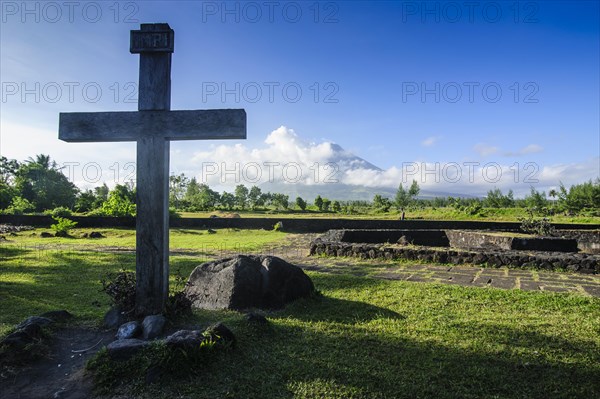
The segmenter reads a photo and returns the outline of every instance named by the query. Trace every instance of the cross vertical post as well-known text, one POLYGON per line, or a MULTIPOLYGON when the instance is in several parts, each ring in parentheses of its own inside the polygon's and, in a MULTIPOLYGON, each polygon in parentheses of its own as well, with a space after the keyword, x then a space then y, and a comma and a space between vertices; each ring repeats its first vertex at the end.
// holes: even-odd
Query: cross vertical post
MULTIPOLYGON (((137 159, 136 182, 137 199, 136 238, 136 314, 142 315, 162 313, 168 296, 169 268, 169 141, 163 137, 148 135, 137 138, 137 159)), ((172 52, 168 48, 164 51, 140 51, 138 111, 170 111, 171 78, 170 77, 172 52)), ((173 33, 168 24, 142 24, 139 33, 143 39, 158 41, 165 37, 173 43, 173 33)), ((132 31, 132 47, 131 52, 135 53, 133 35, 132 31)))

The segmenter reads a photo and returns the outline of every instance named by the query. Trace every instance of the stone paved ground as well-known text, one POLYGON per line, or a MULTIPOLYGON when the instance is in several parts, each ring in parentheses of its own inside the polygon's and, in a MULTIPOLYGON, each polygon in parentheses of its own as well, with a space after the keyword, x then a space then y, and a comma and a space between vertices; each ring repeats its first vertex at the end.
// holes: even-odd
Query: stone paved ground
POLYGON ((402 280, 410 282, 427 282, 460 285, 470 287, 491 287, 505 289, 519 289, 529 291, 570 292, 600 297, 600 275, 575 273, 571 272, 556 272, 502 268, 485 268, 478 266, 461 266, 426 264, 413 264, 406 262, 400 262, 377 260, 361 260, 352 258, 318 257, 308 256, 310 242, 318 234, 290 234, 285 242, 268 249, 267 254, 279 256, 305 269, 333 273, 349 273, 359 275, 369 275, 373 277, 392 280, 402 280))

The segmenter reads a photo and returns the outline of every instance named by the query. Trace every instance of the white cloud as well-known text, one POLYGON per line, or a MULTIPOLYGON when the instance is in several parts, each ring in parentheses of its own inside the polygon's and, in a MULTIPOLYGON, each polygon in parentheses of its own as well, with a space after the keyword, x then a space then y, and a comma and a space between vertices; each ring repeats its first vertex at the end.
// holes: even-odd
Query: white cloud
POLYGON ((535 153, 539 153, 543 151, 543 147, 537 144, 530 144, 514 152, 508 152, 503 155, 508 156, 521 156, 535 153))
POLYGON ((494 146, 491 146, 483 143, 479 143, 474 146, 474 149, 480 156, 485 157, 493 154, 497 152, 498 152, 499 148, 494 146))
POLYGON ((428 147, 432 146, 437 143, 437 141, 441 138, 438 136, 431 136, 422 141, 421 144, 423 146, 428 147))
MULTIPOLYGON (((562 181, 568 185, 595 178, 593 163, 598 164, 597 159, 576 164, 540 165, 529 163, 516 166, 494 162, 453 163, 425 162, 404 162, 386 170, 382 170, 328 142, 310 143, 303 140, 291 129, 282 126, 268 135, 263 148, 250 148, 242 144, 216 146, 210 150, 196 153, 192 162, 196 169, 197 177, 211 185, 231 186, 235 184, 259 184, 267 182, 304 184, 309 185, 337 182, 353 186, 394 189, 401 183, 409 185, 414 178, 425 192, 482 195, 496 187, 506 191, 512 188, 517 196, 527 194, 532 185, 541 190, 547 190, 562 181), (256 173, 259 169, 261 179, 255 179, 256 173)), ((475 147, 483 154, 490 155, 497 152, 498 148, 479 144, 475 147)), ((521 149, 522 153, 538 151, 542 148, 533 144, 521 149)))
POLYGON ((293 129, 282 126, 269 134, 264 142, 267 146, 263 148, 248 148, 245 144, 225 145, 219 145, 208 151, 195 152, 191 159, 192 165, 196 168, 197 178, 209 184, 238 184, 244 182, 251 184, 258 184, 268 182, 314 184, 329 183, 339 180, 341 171, 348 169, 358 169, 369 165, 363 161, 330 142, 314 143, 302 140, 293 129))

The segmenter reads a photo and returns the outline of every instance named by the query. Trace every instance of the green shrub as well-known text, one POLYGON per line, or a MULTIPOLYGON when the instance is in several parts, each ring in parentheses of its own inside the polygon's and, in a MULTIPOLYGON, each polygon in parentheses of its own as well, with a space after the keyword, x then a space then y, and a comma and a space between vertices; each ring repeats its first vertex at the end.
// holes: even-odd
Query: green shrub
POLYGON ((135 217, 136 213, 136 207, 134 195, 126 186, 117 185, 108 195, 107 200, 103 202, 101 207, 93 210, 87 213, 87 216, 99 216, 122 217, 135 217))
POLYGON ((165 316, 172 319, 181 316, 190 315, 192 312, 192 301, 193 297, 191 298, 184 293, 184 289, 187 284, 187 278, 181 273, 181 269, 177 269, 172 273, 175 281, 174 286, 175 292, 170 294, 165 305, 165 316))
POLYGON ((53 216, 53 218, 57 223, 51 225, 51 229, 55 231, 57 236, 68 236, 71 229, 75 228, 78 223, 69 219, 61 217, 57 217, 53 216))
POLYGON ((65 218, 70 217, 72 216, 72 212, 69 208, 63 207, 58 207, 51 210, 46 210, 43 214, 49 215, 53 217, 58 217, 65 218))
POLYGON ((463 211, 466 215, 479 216, 485 216, 485 211, 480 203, 472 203, 474 204, 464 207, 463 211))
POLYGON ((126 312, 133 310, 135 306, 136 284, 136 280, 135 273, 122 270, 107 274, 105 278, 101 280, 102 290, 104 292, 111 298, 113 305, 126 312))
POLYGON ((35 206, 31 202, 24 198, 17 196, 13 198, 9 207, 3 211, 4 214, 11 215, 21 215, 25 213, 33 212, 35 210, 35 206))
MULTIPOLYGON (((136 291, 136 276, 134 272, 120 270, 120 271, 107 274, 101 281, 102 287, 102 291, 110 297, 113 305, 125 312, 129 312, 133 311, 135 307, 136 291)), ((187 280, 178 269, 174 272, 175 282, 175 292, 170 294, 165 305, 165 316, 169 318, 174 318, 184 315, 190 315, 192 308, 192 300, 182 292, 187 280)))
POLYGON ((85 215, 87 216, 94 217, 103 217, 108 216, 101 206, 100 207, 87 212, 85 215))

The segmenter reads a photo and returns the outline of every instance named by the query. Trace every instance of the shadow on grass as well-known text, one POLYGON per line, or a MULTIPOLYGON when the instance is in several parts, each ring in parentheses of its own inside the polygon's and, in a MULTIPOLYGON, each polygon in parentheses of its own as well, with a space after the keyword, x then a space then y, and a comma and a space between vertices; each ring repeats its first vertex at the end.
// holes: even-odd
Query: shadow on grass
POLYGON ((173 228, 170 230, 172 234, 173 233, 175 232, 180 234, 191 235, 206 235, 206 229, 203 230, 205 231, 199 230, 179 229, 173 229, 173 228))
MULTIPOLYGON (((234 330, 239 343, 235 351, 218 354, 195 377, 185 381, 171 382, 161 386, 161 398, 185 392, 195 397, 278 398, 476 398, 491 397, 514 398, 555 398, 600 397, 600 381, 596 378, 599 371, 600 357, 597 342, 574 338, 570 339, 491 323, 457 323, 453 327, 465 333, 464 340, 445 342, 434 333, 420 338, 405 332, 410 329, 403 315, 385 308, 361 302, 324 296, 294 302, 284 310, 270 315, 271 324, 266 327, 250 327, 238 316, 217 312, 212 315, 216 318, 228 317, 225 321, 234 330)), ((376 280, 343 276, 316 274, 312 276, 318 288, 326 286, 330 289, 380 289, 386 284, 376 280)), ((211 317, 211 312, 202 312, 202 318, 211 317)))
POLYGON ((346 324, 353 324, 372 321, 380 319, 399 320, 403 320, 407 317, 389 309, 368 304, 363 302, 353 301, 325 296, 319 296, 314 298, 298 300, 291 304, 282 312, 273 315, 273 319, 290 318, 305 322, 328 322, 346 324), (343 312, 339 311, 343 308, 343 312))
POLYGON ((28 251, 27 249, 22 247, 4 244, 0 244, 0 261, 7 260, 24 256, 28 251))
POLYGON ((349 273, 341 273, 337 274, 331 273, 324 272, 316 274, 311 274, 311 278, 315 286, 319 289, 345 290, 364 289, 378 289, 386 286, 387 282, 379 279, 358 277, 349 273))
POLYGON ((2 309, 0 313, 0 328, 17 323, 29 316, 36 315, 52 310, 64 309, 87 320, 98 320, 109 305, 109 297, 101 292, 100 280, 108 273, 124 269, 135 270, 135 256, 128 254, 108 254, 100 252, 92 252, 47 250, 37 251, 29 249, 22 254, 20 258, 0 263, 0 280, 3 275, 8 276, 3 282, 1 295, 2 309))
POLYGON ((538 351, 542 349, 554 352, 570 352, 574 354, 582 354, 593 359, 594 363, 600 366, 600 345, 597 341, 589 340, 577 340, 573 338, 566 338, 544 334, 538 331, 530 330, 515 329, 502 325, 481 322, 461 323, 454 322, 452 325, 463 332, 465 339, 470 339, 483 336, 493 336, 496 344, 509 346, 513 349, 526 349, 538 351))
MULTIPOLYGON (((135 253, 108 253, 99 251, 87 251, 51 249, 28 249, 16 249, 10 253, 12 257, 8 258, 6 252, 1 253, 6 261, 0 262, 0 300, 2 308, 0 315, 0 327, 17 323, 29 316, 52 310, 65 309, 76 315, 89 320, 100 318, 110 305, 110 298, 101 291, 101 281, 108 273, 123 270, 135 271, 135 253)), ((193 268, 202 263, 199 259, 185 257, 172 257, 171 262, 171 278, 182 275, 186 280, 193 268)))
MULTIPOLYGON (((327 388, 317 381, 331 381, 340 393, 356 393, 358 397, 427 397, 448 398, 471 397, 502 397, 511 398, 534 397, 597 397, 600 392, 600 384, 595 377, 599 371, 575 364, 548 363, 533 357, 514 358, 508 353, 494 353, 472 352, 429 343, 397 338, 376 332, 360 338, 348 325, 348 330, 321 333, 297 327, 277 327, 272 341, 278 341, 276 337, 285 338, 271 347, 272 362, 280 367, 278 371, 273 368, 265 370, 297 382, 312 385, 308 390, 319 396, 327 394, 327 388), (294 342, 293 346, 289 345, 290 340, 294 342)), ((287 397, 292 397, 299 392, 287 392, 287 397)), ((254 369, 260 369, 261 365, 255 365, 254 369)))
MULTIPOLYGON (((315 305, 312 311, 321 314, 311 319, 293 309, 289 310, 289 318, 272 318, 270 327, 251 327, 239 319, 226 321, 238 338, 236 350, 217 353, 207 362, 199 367, 195 376, 188 378, 180 378, 160 384, 160 388, 144 387, 146 397, 165 398, 180 395, 194 397, 272 398, 466 398, 500 397, 505 398, 551 398, 599 397, 598 365, 552 361, 529 354, 516 356, 508 350, 497 352, 484 349, 466 349, 451 345, 445 346, 432 341, 409 338, 400 331, 359 325, 352 312, 367 313, 372 312, 373 319, 386 318, 377 307, 339 300, 332 300, 324 306, 315 305)), ((568 342, 545 341, 540 337, 528 336, 523 339, 533 339, 542 351, 556 344, 568 346, 568 342)), ((503 332, 518 337, 518 331, 508 328, 503 332)), ((492 330, 488 339, 492 341, 497 337, 492 330)), ((383 320, 383 324, 394 322, 383 320)))

